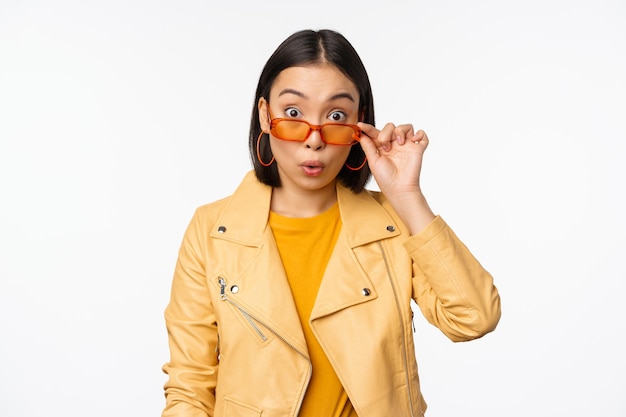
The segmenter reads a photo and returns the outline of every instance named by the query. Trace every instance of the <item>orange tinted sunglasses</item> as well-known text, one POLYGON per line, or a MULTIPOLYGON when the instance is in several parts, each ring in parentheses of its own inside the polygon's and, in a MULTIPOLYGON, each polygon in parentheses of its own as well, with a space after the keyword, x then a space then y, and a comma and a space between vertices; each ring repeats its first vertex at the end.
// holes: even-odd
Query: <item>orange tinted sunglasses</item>
POLYGON ((327 144, 345 146, 355 145, 361 136, 361 130, 357 125, 340 123, 327 123, 320 125, 313 125, 304 120, 300 120, 288 118, 273 118, 268 104, 268 111, 270 118, 270 131, 273 136, 281 140, 301 142, 305 142, 313 131, 319 131, 322 141, 327 144))

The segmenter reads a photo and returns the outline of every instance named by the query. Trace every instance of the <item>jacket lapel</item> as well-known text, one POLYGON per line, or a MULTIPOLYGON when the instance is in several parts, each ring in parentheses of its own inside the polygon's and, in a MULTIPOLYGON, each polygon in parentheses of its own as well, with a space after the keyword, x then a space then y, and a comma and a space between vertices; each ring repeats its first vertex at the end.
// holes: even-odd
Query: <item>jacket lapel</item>
MULTIPOLYGON (((238 285, 238 292, 229 296, 280 337, 306 354, 306 344, 292 295, 268 221, 272 188, 258 182, 253 172, 249 172, 233 195, 211 234, 212 238, 233 243, 237 257, 228 256, 223 260, 228 276, 228 286, 238 285)), ((357 194, 338 184, 337 192, 342 228, 322 280, 310 320, 331 314, 341 309, 372 300, 377 297, 376 289, 370 276, 372 265, 381 265, 382 255, 376 248, 364 248, 367 244, 398 235, 400 231, 397 223, 368 190, 357 194)))
POLYGON ((292 295, 272 232, 267 222, 270 208, 271 188, 258 182, 253 172, 249 172, 231 198, 227 207, 218 221, 217 226, 211 233, 211 238, 233 242, 236 256, 230 253, 223 260, 228 270, 228 288, 237 285, 238 292, 229 294, 230 298, 244 308, 248 313, 281 338, 308 357, 306 344, 292 295))
POLYGON ((368 190, 356 195, 343 186, 338 186, 337 192, 342 224, 342 229, 335 246, 319 289, 315 305, 312 312, 311 320, 325 316, 347 307, 376 299, 377 295, 375 286, 369 275, 372 271, 367 264, 375 264, 378 268, 383 264, 382 255, 376 247, 362 248, 370 243, 397 236, 400 232, 397 224, 391 216, 373 196, 368 190))

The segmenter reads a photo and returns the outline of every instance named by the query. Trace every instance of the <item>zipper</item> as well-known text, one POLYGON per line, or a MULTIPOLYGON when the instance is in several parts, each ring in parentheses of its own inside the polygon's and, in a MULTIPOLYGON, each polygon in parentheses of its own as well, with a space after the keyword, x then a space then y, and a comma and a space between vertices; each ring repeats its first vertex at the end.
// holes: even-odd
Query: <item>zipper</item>
MULTIPOLYGON (((402 311, 400 305, 398 292, 393 280, 391 274, 387 257, 381 242, 379 241, 378 243, 383 259, 389 280, 392 288, 401 325, 403 344, 403 364, 406 378, 410 413, 411 417, 415 417, 415 413, 413 409, 413 402, 411 396, 411 386, 408 365, 409 359, 406 344, 406 331, 402 322, 402 311)), ((412 313, 412 323, 413 321, 413 311, 412 313)))
POLYGON ((225 292, 226 283, 225 279, 220 276, 218 280, 220 287, 220 299, 228 302, 236 308, 237 308, 264 343, 267 339, 267 337, 255 322, 251 316, 238 304, 226 296, 226 290, 225 292))
POLYGON ((300 394, 300 398, 294 416, 297 416, 300 410, 304 397, 304 393, 310 382, 312 371, 312 363, 309 357, 294 346, 279 334, 273 330, 264 322, 248 312, 234 300, 228 297, 226 293, 226 280, 222 277, 218 277, 218 283, 220 287, 220 299, 227 302, 239 310, 263 341, 267 341, 267 337, 257 325, 256 323, 260 323, 284 343, 305 359, 306 359, 309 365, 307 376, 303 390, 300 394))

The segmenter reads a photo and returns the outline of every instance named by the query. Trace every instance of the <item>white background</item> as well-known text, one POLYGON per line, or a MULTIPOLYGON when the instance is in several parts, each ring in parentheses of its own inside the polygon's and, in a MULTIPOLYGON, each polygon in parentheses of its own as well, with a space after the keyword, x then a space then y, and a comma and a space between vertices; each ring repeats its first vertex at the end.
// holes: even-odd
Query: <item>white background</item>
POLYGON ((338 29, 355 45, 368 69, 373 87, 378 122, 411 122, 427 131, 431 139, 421 179, 431 206, 446 219, 494 277, 502 295, 503 315, 497 331, 475 342, 453 344, 420 316, 416 320, 416 348, 429 416, 626 416, 623 293, 626 289, 625 165, 626 117, 626 4, 622 1, 327 1, 296 2, 282 1, 0 1, 0 416, 159 416, 164 403, 162 364, 169 359, 163 318, 179 243, 195 207, 230 194, 250 167, 246 137, 260 68, 278 44, 297 29, 338 29))

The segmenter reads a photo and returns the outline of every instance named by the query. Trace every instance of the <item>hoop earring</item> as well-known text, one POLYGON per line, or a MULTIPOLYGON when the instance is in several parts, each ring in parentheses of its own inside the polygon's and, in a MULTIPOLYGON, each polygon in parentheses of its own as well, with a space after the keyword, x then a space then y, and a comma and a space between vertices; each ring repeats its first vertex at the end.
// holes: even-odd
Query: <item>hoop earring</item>
POLYGON ((269 163, 265 163, 262 159, 260 153, 260 140, 262 136, 265 132, 261 131, 257 139, 256 144, 256 148, 257 158, 259 162, 262 166, 268 167, 269 166, 273 163, 275 159, 273 155, 272 154, 272 158, 269 163))
POLYGON ((360 166, 355 168, 355 167, 350 166, 346 161, 345 166, 349 169, 353 171, 358 171, 362 169, 365 165, 367 161, 367 157, 365 157, 364 160, 360 166))

